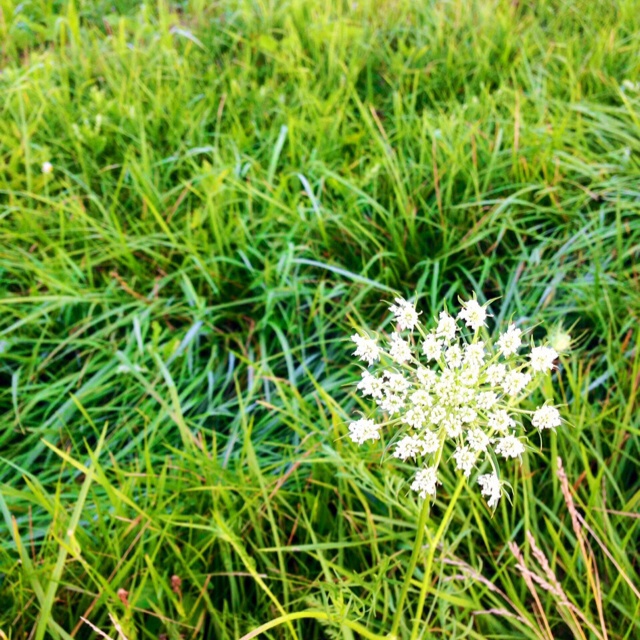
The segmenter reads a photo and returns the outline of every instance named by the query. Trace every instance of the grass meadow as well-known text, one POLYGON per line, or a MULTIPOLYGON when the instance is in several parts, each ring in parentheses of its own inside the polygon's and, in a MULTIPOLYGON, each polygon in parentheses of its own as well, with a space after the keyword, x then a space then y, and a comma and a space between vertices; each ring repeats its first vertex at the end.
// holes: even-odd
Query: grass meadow
MULTIPOLYGON (((636 0, 357 0, 232 0, 136 3, 125 0, 0 0, 0 637, 4 640, 260 638, 304 640, 380 638, 389 632, 416 535, 419 501, 406 487, 410 474, 377 443, 358 448, 346 437, 348 421, 364 406, 353 391, 360 374, 348 337, 357 328, 388 330, 387 306, 396 294, 415 298, 425 318, 475 290, 481 301, 499 298, 494 323, 521 317, 541 335, 565 327, 574 342, 543 394, 560 406, 565 425, 536 439, 521 463, 503 467, 514 493, 492 513, 476 489, 462 490, 437 550, 422 620, 412 620, 425 566, 413 573, 399 638, 632 640, 640 638, 640 349, 640 13, 636 0)), ((445 516, 456 473, 446 469, 428 527, 435 532, 445 516)))

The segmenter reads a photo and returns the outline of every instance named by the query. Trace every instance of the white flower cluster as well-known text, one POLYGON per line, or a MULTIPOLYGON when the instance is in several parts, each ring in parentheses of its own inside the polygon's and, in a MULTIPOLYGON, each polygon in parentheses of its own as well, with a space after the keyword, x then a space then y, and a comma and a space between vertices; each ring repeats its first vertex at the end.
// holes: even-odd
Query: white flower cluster
POLYGON ((357 388, 362 395, 372 399, 383 416, 381 424, 368 417, 350 423, 349 436, 357 444, 381 439, 383 429, 390 429, 393 456, 403 461, 412 460, 420 467, 410 487, 423 498, 434 497, 438 483, 438 468, 443 458, 450 457, 457 470, 468 477, 477 470, 489 467, 491 472, 478 474, 477 481, 490 509, 496 506, 503 492, 496 462, 499 458, 520 459, 525 450, 525 425, 529 424, 539 430, 556 428, 562 423, 557 407, 546 404, 531 412, 520 408, 521 401, 530 395, 540 377, 553 369, 559 354, 550 346, 531 346, 528 356, 524 354, 523 331, 512 324, 493 342, 486 331, 487 309, 474 298, 460 303, 462 307, 456 317, 442 310, 430 332, 422 325, 414 305, 398 297, 390 308, 397 327, 383 348, 376 338, 357 334, 351 337, 357 348, 354 354, 369 366, 376 364, 377 371, 364 370, 357 388))

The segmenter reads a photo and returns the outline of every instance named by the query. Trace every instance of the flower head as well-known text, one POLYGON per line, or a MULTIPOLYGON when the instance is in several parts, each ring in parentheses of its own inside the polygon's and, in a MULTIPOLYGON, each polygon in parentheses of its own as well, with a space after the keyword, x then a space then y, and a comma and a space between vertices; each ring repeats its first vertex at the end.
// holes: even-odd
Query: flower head
POLYGON ((449 347, 445 353, 445 359, 450 368, 458 368, 461 366, 463 357, 462 350, 458 344, 455 344, 449 347))
POLYGON ((502 455, 506 458, 519 458, 525 450, 523 443, 514 435, 509 435, 498 439, 495 449, 496 454, 502 455))
POLYGON ((46 161, 42 164, 41 169, 42 173, 46 175, 51 174, 53 171, 53 166, 51 162, 47 161, 46 161))
POLYGON ((472 366, 479 367, 483 365, 485 357, 485 344, 482 340, 477 342, 465 345, 465 352, 464 359, 465 363, 472 366))
POLYGON ((395 304, 390 306, 390 310, 393 314, 400 330, 413 330, 419 320, 417 312, 414 305, 401 298, 395 298, 395 304))
POLYGON ((508 371, 502 383, 502 387, 505 393, 510 396, 516 396, 524 390, 531 380, 532 378, 529 373, 517 371, 508 371))
POLYGON ((541 430, 544 429, 552 429, 561 425, 561 419, 560 414, 556 407, 549 405, 545 405, 538 408, 534 413, 531 421, 533 426, 541 430))
POLYGON ((456 464, 456 468, 462 471, 466 477, 469 477, 474 467, 477 456, 476 452, 467 446, 457 447, 453 455, 456 464))
POLYGON ((380 437, 379 426, 375 424, 373 420, 369 419, 361 419, 351 423, 349 426, 349 434, 351 439, 354 443, 361 444, 369 440, 378 440, 380 437))
POLYGON ((411 489, 417 492, 422 498, 426 498, 428 495, 432 497, 436 495, 436 485, 440 484, 437 478, 437 467, 428 467, 418 471, 412 484, 411 489))
POLYGON ((489 428, 501 432, 505 432, 510 428, 516 425, 515 421, 510 416, 506 410, 502 409, 500 409, 490 414, 489 413, 487 424, 489 428))
POLYGON ((416 373, 416 376, 419 383, 427 390, 431 389, 437 380, 437 375, 435 371, 427 367, 419 367, 416 373))
POLYGON ((420 497, 432 499, 436 493, 439 465, 450 463, 462 476, 469 477, 479 472, 477 482, 490 508, 494 508, 502 495, 502 483, 495 465, 498 459, 521 461, 526 449, 526 433, 523 417, 531 414, 531 424, 539 430, 552 429, 561 425, 559 411, 551 405, 542 405, 532 414, 519 408, 520 401, 532 394, 542 377, 552 369, 557 353, 552 347, 534 345, 528 355, 521 339, 523 331, 514 323, 494 339, 484 334, 480 341, 479 329, 485 325, 487 311, 475 298, 464 302, 457 316, 442 310, 431 327, 423 327, 414 306, 399 297, 391 307, 397 330, 379 341, 364 335, 351 336, 356 348, 355 355, 370 366, 376 365, 377 371, 363 371, 356 389, 366 398, 371 398, 384 417, 381 425, 368 417, 349 423, 349 436, 357 444, 381 439, 381 429, 390 430, 391 456, 419 468, 410 486, 420 497), (422 340, 406 339, 400 331, 418 329, 422 340), (492 473, 482 473, 490 464, 492 473))
POLYGON ((439 320, 436 331, 436 336, 443 338, 446 340, 451 341, 455 338, 456 333, 458 329, 455 319, 445 311, 442 311, 439 316, 439 320))
POLYGON ((515 324, 511 324, 506 332, 501 335, 498 341, 499 352, 506 357, 510 356, 516 353, 521 344, 521 339, 522 331, 515 326, 515 324))
POLYGON ((389 354, 394 361, 399 364, 406 362, 412 358, 412 352, 408 342, 403 339, 397 332, 392 334, 391 344, 389 348, 389 354))
POLYGON ((554 361, 558 358, 558 354, 554 348, 543 346, 537 346, 532 349, 530 356, 531 362, 531 367, 534 371, 541 372, 552 370, 554 361))
POLYGON ((357 346, 356 350, 354 353, 359 359, 366 362, 371 365, 379 359, 381 351, 374 339, 373 339, 355 334, 350 338, 357 346))
POLYGON ((496 393, 492 391, 481 391, 477 396, 477 406, 480 410, 484 411, 488 411, 495 406, 498 401, 498 397, 496 393))
POLYGON ((480 327, 485 326, 485 322, 487 315, 486 309, 474 299, 471 299, 462 303, 462 307, 463 307, 458 316, 461 319, 465 321, 466 326, 471 328, 476 332, 480 327))
POLYGON ((422 347, 423 354, 426 356, 428 361, 436 360, 440 357, 442 350, 442 341, 437 338, 434 334, 428 334, 423 342, 422 347))
POLYGON ((396 457, 404 461, 410 458, 415 458, 418 456, 423 456, 430 453, 434 453, 439 448, 439 442, 437 436, 432 432, 427 432, 422 438, 417 436, 406 436, 399 441, 393 454, 396 457))
POLYGON ((489 366, 486 370, 486 378, 488 383, 492 385, 499 385, 504 379, 507 373, 507 367, 503 364, 494 364, 489 366))
POLYGON ((491 440, 486 431, 478 427, 467 430, 466 439, 471 450, 477 453, 482 453, 486 452, 491 442, 491 440))
POLYGON ((493 508, 497 505, 502 493, 502 488, 501 483, 498 477, 494 472, 490 474, 485 474, 478 477, 478 483, 481 488, 481 494, 487 498, 487 504, 489 508, 493 508))
POLYGON ((384 389, 384 384, 381 379, 373 375, 368 371, 364 370, 362 374, 362 380, 357 384, 357 389, 362 392, 363 396, 370 396, 374 398, 382 398, 382 394, 384 389))

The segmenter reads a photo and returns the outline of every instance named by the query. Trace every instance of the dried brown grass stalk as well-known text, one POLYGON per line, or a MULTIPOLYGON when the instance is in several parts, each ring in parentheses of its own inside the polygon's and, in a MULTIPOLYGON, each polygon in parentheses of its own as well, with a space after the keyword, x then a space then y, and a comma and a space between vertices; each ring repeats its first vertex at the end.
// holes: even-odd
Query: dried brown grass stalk
POLYGON ((581 517, 575 506, 571 492, 567 476, 564 470, 562 460, 558 455, 557 460, 557 474, 561 484, 561 489, 571 518, 572 524, 587 570, 587 576, 595 601, 601 628, 603 640, 608 640, 608 636, 605 622, 600 585, 600 580, 594 555, 589 544, 584 535, 583 529, 581 525, 581 517))

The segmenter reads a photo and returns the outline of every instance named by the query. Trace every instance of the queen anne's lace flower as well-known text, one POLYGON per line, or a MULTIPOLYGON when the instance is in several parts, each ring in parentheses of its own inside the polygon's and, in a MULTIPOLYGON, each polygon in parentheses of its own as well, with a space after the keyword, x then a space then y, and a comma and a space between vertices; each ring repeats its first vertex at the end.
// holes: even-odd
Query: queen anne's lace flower
POLYGON ((571 335, 563 328, 561 324, 556 327, 549 336, 550 346, 559 353, 563 353, 569 351, 572 341, 571 335))
POLYGON ((475 367, 467 367, 460 372, 459 378, 459 382, 465 386, 469 387, 473 386, 477 383, 479 372, 475 367))
POLYGON ((481 367, 485 358, 485 344, 482 340, 477 342, 465 345, 465 350, 464 363, 474 367, 481 367))
POLYGON ((406 394, 411 387, 411 382, 400 373, 389 371, 385 371, 383 375, 385 392, 392 394, 397 394, 403 396, 406 394))
POLYGON ((433 405, 433 398, 426 389, 422 388, 414 392, 411 396, 411 400, 416 406, 425 407, 429 407, 433 405))
POLYGON ((389 309, 393 314, 400 330, 413 330, 418 323, 419 319, 419 315, 416 310, 414 305, 401 298, 395 298, 395 305, 391 305, 389 309))
POLYGON ((401 412, 404 407, 405 403, 404 398, 400 396, 391 394, 384 397, 379 403, 379 405, 383 411, 385 411, 391 416, 401 412))
POLYGON ((477 417, 477 411, 470 406, 465 406, 459 409, 458 415, 461 421, 466 424, 470 424, 474 423, 477 417))
POLYGON ((421 446, 421 440, 415 436, 404 436, 397 444, 393 454, 395 457, 405 461, 410 458, 416 458, 420 453, 422 449, 421 446))
POLYGON ((435 371, 431 369, 424 367, 419 367, 416 373, 417 378, 420 384, 427 390, 431 389, 437 380, 437 375, 435 371))
POLYGON ((438 436, 436 432, 430 431, 425 431, 422 436, 421 441, 422 450, 423 454, 432 454, 438 451, 440 447, 440 441, 438 436))
POLYGON ((421 407, 417 406, 410 409, 403 415, 401 419, 403 424, 406 424, 414 429, 418 429, 422 427, 426 424, 427 420, 427 415, 421 407))
POLYGON ((460 418, 456 414, 451 414, 443 419, 442 424, 446 434, 447 438, 451 439, 455 439, 459 438, 462 433, 463 429, 463 424, 460 418))
POLYGON ((435 406, 430 413, 430 420, 434 425, 438 425, 447 417, 447 413, 444 407, 440 406, 435 406))
POLYGON ((435 433, 427 431, 422 438, 415 436, 406 436, 399 441, 393 454, 396 457, 405 460, 419 456, 423 456, 430 453, 437 451, 439 447, 439 441, 435 433))
POLYGON ((492 391, 484 391, 477 394, 477 406, 480 410, 485 411, 489 411, 498 401, 498 397, 496 393, 492 391))
POLYGON ((415 306, 398 297, 391 307, 398 332, 417 329, 422 340, 416 344, 415 338, 405 339, 401 333, 393 332, 384 348, 374 339, 364 335, 354 335, 355 355, 369 365, 381 360, 379 372, 364 371, 356 387, 363 396, 372 398, 384 416, 384 424, 376 424, 372 418, 363 418, 349 424, 349 437, 358 444, 380 439, 382 428, 391 430, 391 455, 404 462, 418 465, 419 469, 410 487, 423 498, 434 498, 438 483, 438 468, 442 461, 451 460, 455 468, 467 478, 491 465, 492 472, 478 475, 477 482, 490 508, 495 508, 502 494, 504 484, 495 465, 498 458, 520 460, 526 449, 523 416, 530 415, 532 425, 540 430, 556 428, 562 423, 558 410, 550 405, 543 405, 532 414, 519 408, 520 399, 533 392, 540 377, 553 368, 558 353, 551 347, 533 346, 529 354, 520 355, 522 331, 513 324, 493 342, 484 329, 489 313, 475 298, 462 303, 462 309, 456 317, 445 311, 440 313, 431 332, 421 325, 415 306))

